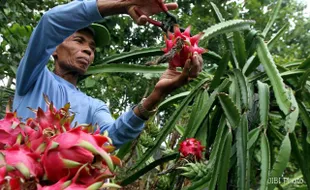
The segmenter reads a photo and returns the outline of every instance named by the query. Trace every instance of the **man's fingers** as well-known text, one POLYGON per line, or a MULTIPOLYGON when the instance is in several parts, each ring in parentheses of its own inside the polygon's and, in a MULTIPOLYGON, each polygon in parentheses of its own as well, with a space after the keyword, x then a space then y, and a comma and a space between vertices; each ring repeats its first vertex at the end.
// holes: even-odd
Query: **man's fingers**
POLYGON ((136 9, 138 9, 137 7, 133 6, 131 6, 128 11, 128 13, 134 21, 136 24, 141 25, 145 25, 147 22, 147 16, 143 14, 140 15, 138 14, 136 9))
POLYGON ((170 10, 174 10, 178 8, 178 4, 176 3, 169 3, 165 4, 169 11, 170 10))
POLYGON ((201 55, 198 55, 199 64, 200 70, 199 68, 199 72, 201 72, 203 68, 203 59, 201 55))
POLYGON ((147 22, 147 17, 145 15, 141 15, 138 19, 136 23, 139 25, 145 25, 147 22))
POLYGON ((137 22, 140 16, 136 13, 135 8, 136 7, 132 6, 128 9, 128 13, 130 16, 134 21, 135 22, 137 22))
POLYGON ((192 58, 191 66, 189 74, 190 79, 191 78, 196 78, 198 75, 201 69, 201 64, 199 59, 199 55, 196 53, 194 53, 194 56, 192 58))
POLYGON ((185 79, 185 77, 188 78, 192 68, 190 67, 192 67, 191 60, 189 59, 187 59, 183 68, 182 75, 185 79))

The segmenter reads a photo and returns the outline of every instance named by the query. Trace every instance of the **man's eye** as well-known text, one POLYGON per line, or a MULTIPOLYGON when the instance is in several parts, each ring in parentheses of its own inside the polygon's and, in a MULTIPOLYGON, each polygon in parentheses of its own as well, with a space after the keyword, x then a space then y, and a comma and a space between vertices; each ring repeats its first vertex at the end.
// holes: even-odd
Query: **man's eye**
POLYGON ((82 43, 82 40, 80 39, 76 39, 73 41, 79 42, 77 43, 82 43))

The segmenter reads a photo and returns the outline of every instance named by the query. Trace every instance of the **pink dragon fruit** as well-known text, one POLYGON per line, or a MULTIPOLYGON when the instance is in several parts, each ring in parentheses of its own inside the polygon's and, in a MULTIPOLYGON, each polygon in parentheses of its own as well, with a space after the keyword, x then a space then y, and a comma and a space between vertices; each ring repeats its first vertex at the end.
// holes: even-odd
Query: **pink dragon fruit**
POLYGON ((35 152, 42 153, 49 142, 50 138, 51 138, 58 134, 63 133, 70 130, 70 125, 73 120, 74 115, 71 116, 69 112, 70 104, 66 104, 64 107, 57 110, 53 105, 53 103, 49 102, 46 96, 44 96, 46 102, 49 109, 45 112, 40 108, 33 111, 36 112, 36 119, 29 118, 26 123, 29 127, 25 129, 26 133, 28 137, 27 145, 35 152))
POLYGON ((62 190, 69 186, 71 182, 70 179, 69 181, 67 176, 61 179, 56 183, 52 185, 48 186, 44 186, 42 187, 39 183, 37 186, 37 190, 62 190))
POLYGON ((37 190, 53 190, 57 189, 62 190, 92 190, 110 187, 118 188, 122 188, 119 185, 111 183, 104 183, 102 179, 98 182, 94 182, 86 184, 83 184, 79 183, 81 176, 81 171, 85 168, 87 167, 86 163, 85 165, 81 166, 72 179, 73 180, 68 180, 69 175, 61 179, 56 183, 54 185, 41 187, 39 184, 37 190))
MULTIPOLYGON (((105 143, 109 142, 109 138, 102 135, 96 134, 89 134, 83 131, 80 126, 64 133, 59 134, 53 138, 48 145, 42 157, 42 162, 45 172, 47 176, 48 180, 55 182, 68 175, 72 177, 79 169, 83 165, 87 164, 84 170, 81 171, 81 176, 90 176, 90 171, 96 168, 103 170, 100 175, 105 176, 106 170, 109 169, 113 172, 113 163, 120 165, 121 161, 117 158, 113 156, 107 154, 112 151, 111 146, 105 147, 105 143), (103 165, 107 165, 109 167, 104 169, 103 165)), ((99 177, 91 175, 93 179, 97 177, 99 177)), ((98 178, 99 181, 102 178, 98 178)))
POLYGON ((15 146, 0 151, 0 165, 2 166, 0 169, 0 187, 6 189, 18 190, 21 189, 35 189, 36 185, 41 177, 43 176, 43 169, 39 161, 40 155, 30 152, 30 149, 27 147, 15 145, 15 146))
POLYGON ((202 153, 204 149, 203 145, 202 147, 200 142, 194 138, 189 138, 184 141, 180 143, 180 146, 179 151, 183 157, 186 157, 190 155, 196 156, 194 157, 199 160, 202 158, 202 153))
POLYGON ((23 132, 22 126, 20 126, 20 122, 16 115, 16 112, 8 112, 8 110, 4 118, 5 119, 0 120, 0 149, 4 149, 6 145, 7 146, 12 146, 17 143, 18 144, 22 143, 21 142, 21 141, 25 135, 23 132))
POLYGON ((4 119, 0 121, 0 189, 21 190, 25 189, 30 190, 53 190, 72 189, 76 190, 81 189, 96 189, 108 187, 120 187, 115 184, 103 183, 104 180, 116 176, 113 172, 114 165, 122 166, 120 159, 115 156, 109 155, 115 148, 111 145, 112 143, 108 137, 101 135, 99 129, 90 125, 81 125, 72 129, 70 127, 73 117, 69 112, 70 105, 68 103, 62 108, 58 110, 49 102, 45 96, 48 109, 45 113, 41 108, 34 110, 36 114, 36 118, 31 118, 27 120, 26 124, 21 122, 17 119, 16 114, 8 111, 4 119))
POLYGON ((175 67, 184 67, 185 63, 187 59, 192 58, 192 57, 195 51, 199 54, 205 53, 207 50, 198 46, 198 43, 200 38, 203 34, 203 32, 201 32, 196 35, 192 37, 190 35, 190 26, 187 27, 183 33, 182 34, 178 26, 176 25, 174 28, 174 34, 170 33, 168 33, 168 40, 166 36, 165 35, 165 39, 166 47, 162 50, 166 53, 170 51, 175 45, 177 41, 178 37, 184 40, 185 42, 180 52, 176 53, 172 60, 169 63, 170 66, 175 67))

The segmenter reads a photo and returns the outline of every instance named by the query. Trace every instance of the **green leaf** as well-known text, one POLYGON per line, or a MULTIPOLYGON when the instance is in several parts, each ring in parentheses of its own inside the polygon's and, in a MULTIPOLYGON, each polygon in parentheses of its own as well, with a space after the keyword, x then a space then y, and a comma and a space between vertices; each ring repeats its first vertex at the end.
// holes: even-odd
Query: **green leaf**
POLYGON ((266 190, 268 185, 267 184, 269 174, 270 166, 270 149, 268 139, 266 134, 265 132, 261 134, 261 142, 260 146, 261 150, 261 163, 260 167, 261 171, 260 176, 261 177, 260 182, 260 190, 266 190))
POLYGON ((179 153, 171 153, 173 154, 166 155, 159 159, 154 161, 143 168, 139 170, 125 179, 119 184, 123 186, 124 186, 134 182, 136 180, 140 177, 153 169, 159 165, 171 160, 176 159, 179 155, 179 153))
POLYGON ((120 149, 118 149, 116 156, 120 159, 122 160, 128 152, 132 151, 131 147, 132 145, 132 141, 131 141, 129 142, 128 142, 120 147, 120 149))
POLYGON ((136 49, 132 51, 128 52, 125 52, 117 54, 112 55, 105 58, 94 63, 94 65, 103 64, 116 63, 121 62, 125 62, 129 60, 138 58, 154 56, 159 56, 164 54, 164 53, 161 49, 164 47, 149 47, 151 48, 146 48, 136 49))
MULTIPOLYGON (((310 134, 310 117, 309 113, 306 108, 306 107, 303 102, 298 101, 297 100, 300 113, 300 116, 302 120, 302 121, 305 126, 307 130, 307 134, 310 134)), ((310 145, 310 141, 308 141, 309 143, 310 145)))
POLYGON ((246 80, 247 80, 243 74, 239 69, 235 69, 233 70, 235 77, 236 75, 237 82, 238 80, 238 85, 240 90, 241 98, 242 105, 244 110, 248 110, 249 106, 249 89, 248 84, 246 80))
POLYGON ((261 130, 262 129, 258 127, 253 129, 248 133, 248 137, 247 148, 249 151, 253 145, 257 140, 260 132, 261 130))
POLYGON ((96 83, 96 80, 92 79, 94 78, 88 77, 87 77, 85 81, 85 87, 88 88, 94 87, 96 83))
POLYGON ((246 189, 246 183, 248 179, 246 178, 246 174, 247 154, 247 139, 248 127, 247 118, 245 114, 243 114, 241 118, 240 123, 236 130, 237 130, 236 137, 237 158, 237 185, 238 189, 246 189))
POLYGON ((194 137, 198 140, 200 141, 202 146, 207 147, 208 136, 208 132, 210 120, 209 115, 210 115, 210 111, 209 113, 204 119, 197 131, 194 137))
POLYGON ((302 69, 306 70, 310 69, 310 57, 308 57, 305 61, 301 63, 301 64, 298 68, 298 69, 302 69))
POLYGON ((265 130, 266 128, 267 130, 268 122, 269 104, 269 96, 270 98, 269 90, 269 86, 265 83, 263 83, 259 81, 256 83, 258 84, 259 100, 259 107, 260 119, 261 123, 265 130))
MULTIPOLYGON (((202 121, 207 113, 202 113, 200 112, 201 110, 205 105, 209 98, 209 94, 208 93, 205 89, 201 89, 199 93, 197 95, 194 101, 195 101, 192 107, 192 112, 188 121, 185 132, 181 141, 188 137, 194 137, 195 134, 197 129, 195 130, 195 126, 197 126, 196 128, 198 128, 200 124, 198 125, 197 124, 197 116, 202 115, 202 121), (198 112, 199 114, 199 115, 197 114, 198 112), (194 129, 194 133, 193 131, 194 129), (190 132, 192 133, 189 133, 190 132)), ((212 105, 211 103, 210 107, 212 105)), ((200 123, 200 121, 198 122, 200 123)))
POLYGON ((220 121, 220 122, 217 133, 216 134, 216 138, 214 143, 212 147, 213 147, 208 164, 209 167, 213 169, 211 178, 209 186, 209 190, 213 190, 215 189, 219 174, 221 165, 222 164, 220 160, 226 140, 229 135, 229 132, 228 127, 225 126, 225 117, 222 117, 220 121))
MULTIPOLYGON (((128 62, 129 60, 146 57, 156 56, 160 56, 164 54, 164 53, 161 49, 165 48, 162 46, 160 47, 153 47, 137 49, 133 50, 129 52, 124 52, 112 55, 104 58, 104 59, 97 61, 93 64, 94 66, 107 64, 123 62, 128 62)), ((212 51, 208 51, 208 52, 203 54, 202 56, 205 57, 216 60, 220 60, 221 58, 219 55, 212 51)), ((92 68, 92 67, 93 66, 89 67, 92 68)))
POLYGON ((185 128, 184 127, 180 125, 176 125, 175 128, 178 133, 182 136, 184 136, 185 130, 185 128))
POLYGON ((281 77, 290 78, 297 76, 301 76, 300 75, 305 73, 305 70, 290 70, 288 71, 283 72, 279 75, 281 75, 281 77))
POLYGON ((221 13, 216 5, 217 4, 215 4, 212 2, 210 2, 211 6, 212 6, 212 10, 213 10, 216 16, 217 21, 219 22, 223 22, 224 20, 224 19, 221 13))
POLYGON ((222 84, 216 89, 214 91, 209 98, 207 91, 203 91, 203 92, 200 97, 201 98, 196 101, 195 107, 196 106, 193 110, 189 119, 184 135, 181 141, 185 140, 185 138, 192 137, 196 134, 201 124, 212 108, 212 106, 216 98, 217 94, 227 88, 227 86, 231 83, 227 80, 224 80, 222 84))
POLYGON ((187 108, 187 106, 191 100, 195 97, 201 88, 205 83, 208 79, 207 77, 206 79, 202 80, 191 92, 182 102, 177 109, 173 113, 165 125, 162 129, 160 134, 159 134, 155 140, 154 146, 146 150, 146 151, 141 158, 137 161, 136 165, 131 168, 131 170, 137 169, 138 168, 146 162, 162 143, 166 138, 166 137, 176 124, 177 120, 180 118, 183 113, 187 108))
POLYGON ((133 73, 163 73, 167 68, 167 66, 159 65, 161 66, 145 66, 139 65, 121 64, 102 64, 98 65, 89 67, 88 72, 87 70, 86 75, 104 73, 116 72, 133 73))
POLYGON ((202 54, 202 58, 205 60, 214 60, 215 62, 219 62, 222 58, 222 57, 213 51, 209 50, 207 52, 202 54))
MULTIPOLYGON (((260 63, 260 62, 257 55, 255 56, 253 56, 249 59, 248 59, 246 64, 242 71, 244 72, 246 76, 250 75, 258 66, 260 63)), ((268 41, 267 45, 269 49, 271 49, 277 40, 281 37, 284 32, 288 27, 290 25, 286 24, 274 35, 272 39, 268 41)), ((257 42, 254 38, 253 38, 252 40, 254 44, 255 46, 257 42)), ((259 34, 257 32, 253 31, 254 37, 259 34)))
POLYGON ((234 48, 236 55, 237 60, 238 60, 239 67, 241 70, 244 66, 246 62, 246 55, 247 57, 246 53, 245 44, 243 36, 239 33, 241 32, 234 32, 233 36, 234 42, 234 48))
POLYGON ((275 20, 276 19, 280 9, 282 2, 282 0, 278 0, 277 3, 276 8, 274 9, 272 17, 271 16, 266 26, 263 31, 263 33, 262 33, 264 37, 265 37, 273 24, 275 20))
POLYGON ((289 96, 290 100, 292 103, 291 109, 289 114, 286 116, 285 121, 285 126, 286 130, 290 133, 294 131, 295 129, 296 124, 298 119, 299 114, 299 110, 297 102, 293 93, 293 90, 291 89, 289 89, 289 96))
POLYGON ((223 93, 219 93, 218 96, 219 99, 222 107, 227 118, 229 122, 233 128, 233 129, 237 127, 239 123, 240 119, 240 112, 237 108, 236 106, 228 95, 228 94, 223 93))
POLYGON ((229 95, 232 100, 236 105, 237 109, 241 110, 241 92, 239 88, 239 85, 237 76, 234 75, 229 73, 229 77, 232 82, 232 83, 229 88, 229 95))
POLYGON ((160 104, 159 103, 158 110, 162 110, 162 109, 175 102, 178 100, 182 99, 191 93, 189 92, 191 91, 185 91, 187 92, 182 92, 178 94, 172 96, 166 99, 162 102, 160 104))
POLYGON ((220 167, 218 179, 218 189, 221 190, 225 190, 227 186, 228 178, 228 174, 230 163, 230 156, 232 144, 232 133, 233 132, 229 131, 226 139, 222 154, 220 156, 221 161, 220 162, 220 167))
POLYGON ((265 69, 266 72, 271 82, 276 99, 277 103, 282 111, 285 115, 289 113, 291 105, 291 103, 289 100, 288 93, 286 89, 285 88, 285 84, 284 84, 279 72, 277 69, 272 57, 267 47, 267 46, 261 37, 258 37, 257 50, 258 56, 265 69))
MULTIPOLYGON (((272 181, 275 179, 279 179, 279 177, 281 177, 289 161, 291 152, 291 143, 288 135, 286 135, 283 140, 278 154, 276 160, 274 164, 268 180, 272 181)), ((268 188, 268 190, 272 190, 275 188, 276 184, 277 183, 269 183, 268 188)))
POLYGON ((292 145, 292 158, 293 156, 295 160, 296 159, 298 166, 300 169, 303 175, 303 177, 309 187, 310 183, 310 168, 308 162, 308 160, 305 161, 305 158, 302 156, 301 151, 299 147, 301 147, 296 136, 296 132, 292 132, 294 133, 290 133, 289 135, 292 145))
POLYGON ((209 173, 197 181, 193 182, 188 188, 185 188, 185 190, 205 190, 206 188, 209 184, 209 182, 211 178, 211 172, 209 173))
POLYGON ((305 87, 306 83, 308 80, 310 73, 310 69, 307 69, 305 73, 304 71, 304 73, 300 78, 299 83, 297 89, 301 91, 303 91, 305 87))
POLYGON ((249 29, 251 25, 252 25, 256 22, 255 21, 249 20, 228 20, 230 21, 226 21, 213 25, 207 29, 203 31, 204 33, 204 34, 201 38, 202 41, 207 41, 213 37, 220 34, 232 32, 236 31, 245 30, 249 29))
MULTIPOLYGON (((247 57, 256 57, 254 56, 253 55, 256 50, 256 44, 255 37, 260 34, 259 33, 257 30, 253 29, 251 29, 246 36, 245 41, 245 46, 247 51, 246 54, 247 52, 247 57)), ((242 69, 244 74, 244 70, 247 68, 244 67, 242 69)), ((249 61, 248 59, 247 63, 249 61)), ((246 66, 248 64, 244 65, 246 66)))
POLYGON ((307 135, 306 129, 303 125, 302 127, 302 131, 301 131, 302 133, 301 138, 302 136, 301 142, 303 153, 302 151, 302 156, 303 158, 306 162, 307 167, 304 169, 306 169, 307 175, 305 175, 306 179, 306 184, 307 182, 308 187, 310 187, 310 167, 308 163, 308 160, 310 160, 310 141, 307 141, 307 136, 309 139, 309 132, 307 135))
POLYGON ((221 80, 221 78, 225 72, 227 68, 230 57, 230 53, 228 52, 226 52, 223 57, 219 63, 219 65, 214 75, 214 77, 210 85, 209 90, 213 90, 214 89, 220 84, 221 80))
MULTIPOLYGON (((305 73, 305 71, 303 70, 291 70, 287 71, 280 73, 280 76, 287 80, 288 82, 288 79, 297 79, 296 77, 300 76, 300 75, 305 73)), ((252 82, 263 78, 266 77, 266 73, 262 72, 261 72, 257 74, 253 76, 252 75, 249 79, 249 82, 252 82)), ((269 81, 270 79, 271 78, 268 78, 264 79, 264 81, 269 81)))
POLYGON ((289 24, 285 24, 276 34, 272 36, 272 38, 268 41, 267 45, 269 49, 272 49, 274 45, 277 41, 284 33, 288 28, 289 26, 289 24))

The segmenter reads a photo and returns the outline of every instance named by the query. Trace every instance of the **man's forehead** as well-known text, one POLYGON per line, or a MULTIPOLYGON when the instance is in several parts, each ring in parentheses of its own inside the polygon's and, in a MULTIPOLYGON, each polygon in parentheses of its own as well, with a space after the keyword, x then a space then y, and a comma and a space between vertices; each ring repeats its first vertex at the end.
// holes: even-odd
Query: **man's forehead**
POLYGON ((86 30, 78 30, 80 31, 76 31, 72 36, 73 38, 76 37, 83 37, 83 38, 87 37, 87 39, 88 39, 93 43, 95 43, 94 39, 94 35, 90 32, 86 30))

